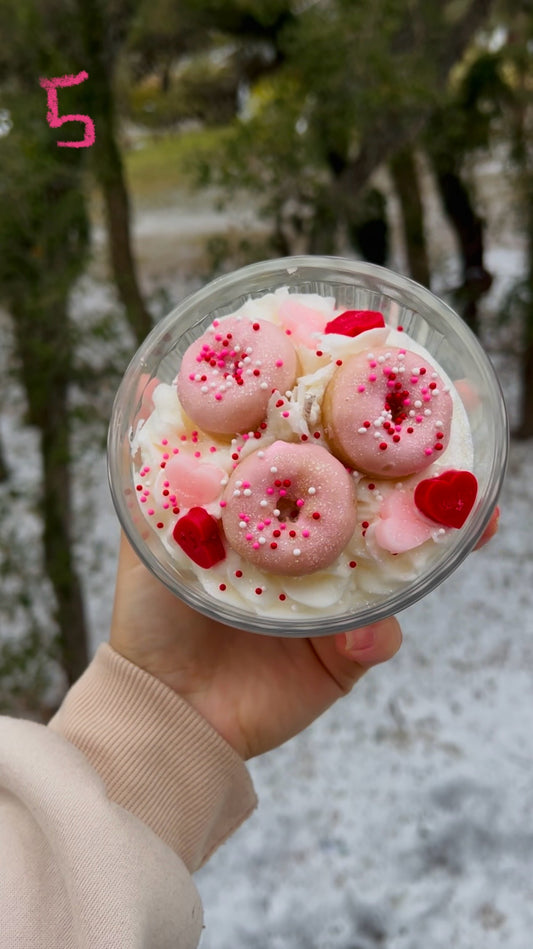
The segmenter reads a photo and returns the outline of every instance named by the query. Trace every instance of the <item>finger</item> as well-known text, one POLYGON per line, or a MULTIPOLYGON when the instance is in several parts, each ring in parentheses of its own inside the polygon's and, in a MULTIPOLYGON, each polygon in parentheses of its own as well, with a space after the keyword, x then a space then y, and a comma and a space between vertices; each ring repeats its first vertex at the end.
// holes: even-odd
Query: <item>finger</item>
POLYGON ((390 617, 377 623, 339 634, 335 638, 336 649, 339 655, 351 662, 355 662, 366 668, 385 662, 394 656, 401 646, 402 636, 400 625, 395 617, 390 617))
POLYGON ((496 507, 484 532, 474 549, 478 550, 491 540, 491 538, 498 532, 500 513, 500 508, 496 507))
POLYGON ((314 640, 313 647, 332 678, 342 693, 347 693, 369 668, 392 658, 400 648, 402 640, 401 628, 395 617, 390 617, 377 623, 344 633, 328 637, 323 637, 314 640))

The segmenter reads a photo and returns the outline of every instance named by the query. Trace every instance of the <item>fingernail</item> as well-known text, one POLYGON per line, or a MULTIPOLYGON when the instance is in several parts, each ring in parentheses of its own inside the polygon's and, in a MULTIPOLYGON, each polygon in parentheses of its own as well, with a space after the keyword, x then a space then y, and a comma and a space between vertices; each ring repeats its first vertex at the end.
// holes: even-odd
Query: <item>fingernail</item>
POLYGON ((375 639, 374 631, 369 627, 363 627, 359 629, 348 631, 345 635, 345 650, 350 653, 359 652, 368 649, 374 645, 375 639))

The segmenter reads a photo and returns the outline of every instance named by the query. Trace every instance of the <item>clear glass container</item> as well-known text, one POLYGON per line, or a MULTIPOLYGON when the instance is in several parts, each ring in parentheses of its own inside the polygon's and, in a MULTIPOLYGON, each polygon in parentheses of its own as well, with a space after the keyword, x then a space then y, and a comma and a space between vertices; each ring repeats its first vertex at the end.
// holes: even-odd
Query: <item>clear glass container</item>
MULTIPOLYGON (((130 362, 116 396, 109 429, 108 466, 112 496, 121 525, 141 560, 174 594, 199 611, 223 623, 258 633, 299 637, 340 632, 381 619, 406 608, 430 592, 457 568, 477 543, 488 524, 504 478, 508 451, 508 426, 505 406, 497 377, 481 345, 460 317, 446 304, 415 282, 381 267, 340 258, 300 256, 256 263, 216 279, 184 300, 154 328, 130 362), (137 497, 139 461, 131 447, 135 434, 153 411, 153 392, 158 382, 174 383, 184 351, 213 321, 234 313, 247 300, 287 287, 289 292, 333 296, 339 309, 381 311, 388 325, 402 328, 408 338, 424 348, 456 386, 468 418, 473 444, 473 471, 479 484, 476 502, 466 523, 442 548, 442 552, 397 589, 365 593, 357 604, 344 608, 335 601, 302 613, 292 602, 269 604, 267 600, 233 603, 218 593, 207 571, 193 570, 176 559, 146 517, 137 497)), ((350 582, 358 583, 356 569, 350 582)))

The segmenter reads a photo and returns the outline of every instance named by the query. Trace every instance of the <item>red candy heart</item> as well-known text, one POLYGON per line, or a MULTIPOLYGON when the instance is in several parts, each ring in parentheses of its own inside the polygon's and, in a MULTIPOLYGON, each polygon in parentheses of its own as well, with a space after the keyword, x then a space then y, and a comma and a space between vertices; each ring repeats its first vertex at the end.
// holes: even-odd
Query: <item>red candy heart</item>
POLYGON ((194 562, 200 567, 209 568, 225 558, 224 547, 219 533, 217 520, 202 507, 193 507, 178 520, 173 531, 174 540, 190 558, 194 562))
POLYGON ((354 337, 370 329, 386 327, 383 315, 379 311, 363 310, 349 310, 344 312, 328 323, 325 328, 325 334, 332 333, 354 337))
POLYGON ((419 510, 427 517, 437 523, 448 527, 461 528, 465 522, 472 509, 476 499, 478 485, 476 477, 469 471, 451 469, 436 477, 421 481, 416 487, 414 494, 414 501, 419 510))

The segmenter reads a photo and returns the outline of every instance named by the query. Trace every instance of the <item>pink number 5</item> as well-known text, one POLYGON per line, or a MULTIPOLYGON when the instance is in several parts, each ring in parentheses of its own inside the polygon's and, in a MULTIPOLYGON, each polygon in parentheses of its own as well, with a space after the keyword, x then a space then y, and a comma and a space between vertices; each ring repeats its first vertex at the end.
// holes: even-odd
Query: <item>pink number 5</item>
POLYGON ((79 141, 58 141, 57 146, 79 148, 92 146, 95 141, 95 130, 94 123, 88 115, 70 114, 59 117, 57 88, 77 85, 88 79, 88 74, 85 70, 75 75, 66 75, 49 79, 40 77, 39 83, 47 92, 47 105, 48 109, 47 120, 51 128, 59 128, 65 123, 75 121, 82 122, 86 128, 83 140, 79 141))

